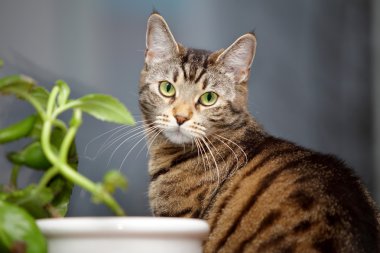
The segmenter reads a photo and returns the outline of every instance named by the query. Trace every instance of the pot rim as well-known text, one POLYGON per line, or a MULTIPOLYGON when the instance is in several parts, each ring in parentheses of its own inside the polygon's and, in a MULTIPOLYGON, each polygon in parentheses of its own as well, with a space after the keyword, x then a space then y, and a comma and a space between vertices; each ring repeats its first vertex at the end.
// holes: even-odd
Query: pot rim
POLYGON ((166 236, 199 238, 204 239, 206 238, 209 232, 209 227, 206 221, 200 219, 184 218, 158 217, 68 217, 64 218, 50 218, 37 220, 37 224, 43 233, 44 234, 49 237, 64 236, 81 236, 79 235, 88 236, 123 236, 128 235, 143 236, 166 236))

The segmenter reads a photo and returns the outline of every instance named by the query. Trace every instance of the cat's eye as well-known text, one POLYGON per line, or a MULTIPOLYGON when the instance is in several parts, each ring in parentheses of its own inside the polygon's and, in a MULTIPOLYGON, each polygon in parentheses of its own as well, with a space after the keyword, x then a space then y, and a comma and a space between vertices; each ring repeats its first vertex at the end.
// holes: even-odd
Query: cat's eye
POLYGON ((167 81, 161 81, 159 85, 159 90, 162 95, 166 97, 173 97, 175 95, 176 91, 174 85, 167 81))
POLYGON ((210 106, 215 104, 218 98, 218 95, 214 92, 206 92, 199 98, 199 102, 203 105, 206 106, 210 106))

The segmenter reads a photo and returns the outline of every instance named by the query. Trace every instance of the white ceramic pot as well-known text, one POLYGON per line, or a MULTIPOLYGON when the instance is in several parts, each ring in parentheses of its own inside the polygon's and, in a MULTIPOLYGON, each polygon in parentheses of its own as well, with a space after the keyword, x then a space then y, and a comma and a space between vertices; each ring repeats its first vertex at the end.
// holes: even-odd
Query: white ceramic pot
POLYGON ((37 223, 43 233, 47 237, 48 243, 48 253, 84 253, 88 252, 95 253, 184 253, 202 253, 202 243, 207 237, 209 230, 208 224, 205 221, 196 219, 176 218, 133 217, 132 217, 80 217, 76 218, 42 219, 37 221, 37 223))

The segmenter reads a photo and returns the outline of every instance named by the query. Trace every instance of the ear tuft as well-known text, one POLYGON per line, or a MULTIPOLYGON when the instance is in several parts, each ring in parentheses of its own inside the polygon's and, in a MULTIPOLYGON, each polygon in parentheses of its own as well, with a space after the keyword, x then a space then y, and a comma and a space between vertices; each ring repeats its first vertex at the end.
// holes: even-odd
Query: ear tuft
POLYGON ((251 33, 248 33, 240 37, 217 58, 216 62, 222 66, 228 75, 229 75, 238 83, 244 82, 248 80, 250 68, 252 64, 255 55, 256 49, 256 44, 257 44, 255 35, 251 33))
POLYGON ((155 6, 154 5, 151 13, 151 15, 156 14, 160 15, 159 11, 157 10, 155 6))
POLYGON ((161 15, 157 13, 153 13, 149 18, 147 23, 146 44, 146 52, 145 61, 148 65, 165 61, 178 54, 179 49, 177 44, 166 22, 161 15))

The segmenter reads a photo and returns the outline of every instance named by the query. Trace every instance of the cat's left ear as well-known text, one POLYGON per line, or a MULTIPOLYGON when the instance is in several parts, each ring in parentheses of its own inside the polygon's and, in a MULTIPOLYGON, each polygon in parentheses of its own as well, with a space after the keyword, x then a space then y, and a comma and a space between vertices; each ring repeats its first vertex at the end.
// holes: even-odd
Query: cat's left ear
POLYGON ((217 59, 216 63, 221 65, 225 72, 230 76, 238 83, 246 82, 249 77, 249 72, 255 55, 257 42, 254 34, 249 33, 240 37, 229 47, 220 54, 217 59))
POLYGON ((149 65, 155 63, 159 63, 169 59, 178 55, 179 51, 179 47, 174 38, 170 30, 168 25, 162 16, 154 12, 148 19, 146 37, 146 49, 145 62, 149 65))

